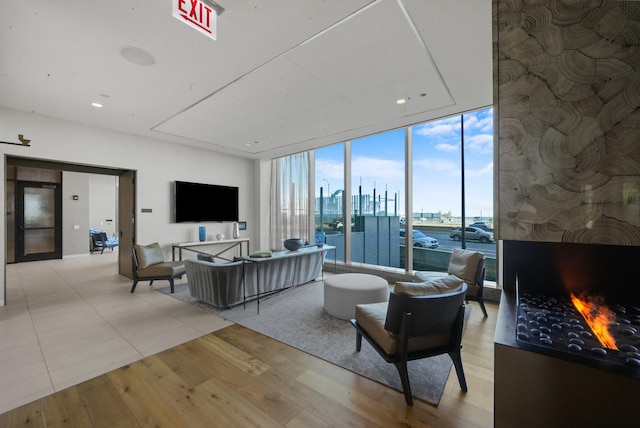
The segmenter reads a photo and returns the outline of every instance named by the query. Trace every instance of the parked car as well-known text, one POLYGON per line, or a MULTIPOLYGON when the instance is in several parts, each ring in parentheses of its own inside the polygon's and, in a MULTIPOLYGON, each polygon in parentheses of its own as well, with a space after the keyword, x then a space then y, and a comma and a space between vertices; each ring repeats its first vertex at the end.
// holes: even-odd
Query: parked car
MULTIPOLYGON (((476 240, 482 243, 486 243, 495 242, 494 239, 493 233, 484 230, 477 227, 472 227, 470 226, 465 228, 465 240, 476 240)), ((451 238, 456 241, 460 241, 462 238, 462 231, 461 227, 456 227, 451 230, 450 235, 451 238)))
POLYGON ((475 227, 486 230, 492 229, 492 227, 489 223, 483 222, 475 222, 471 224, 470 223, 469 227, 475 227))
MULTIPOLYGON (((435 248, 439 247, 439 243, 435 238, 427 236, 422 232, 418 230, 413 230, 412 236, 413 238, 413 246, 416 247, 431 248, 435 248)), ((403 245, 405 244, 405 236, 406 232, 405 229, 400 229, 400 244, 403 245)))

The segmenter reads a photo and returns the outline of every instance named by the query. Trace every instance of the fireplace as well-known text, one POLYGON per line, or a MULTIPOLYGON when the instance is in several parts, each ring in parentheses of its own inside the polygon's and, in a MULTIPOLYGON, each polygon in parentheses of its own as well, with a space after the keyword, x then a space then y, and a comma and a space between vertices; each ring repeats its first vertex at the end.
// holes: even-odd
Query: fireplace
POLYGON ((634 408, 640 394, 640 269, 640 247, 515 241, 503 241, 502 254, 503 291, 495 339, 495 426, 596 426, 600 424, 616 426, 636 419, 634 408), (613 342, 597 338, 601 331, 593 323, 596 317, 602 317, 613 342), (593 306, 581 313, 571 296, 593 306))
POLYGON ((640 247, 507 241, 504 248, 505 282, 507 278, 515 284, 516 298, 516 340, 519 347, 640 379, 640 284, 638 280, 636 263, 640 262, 640 247))

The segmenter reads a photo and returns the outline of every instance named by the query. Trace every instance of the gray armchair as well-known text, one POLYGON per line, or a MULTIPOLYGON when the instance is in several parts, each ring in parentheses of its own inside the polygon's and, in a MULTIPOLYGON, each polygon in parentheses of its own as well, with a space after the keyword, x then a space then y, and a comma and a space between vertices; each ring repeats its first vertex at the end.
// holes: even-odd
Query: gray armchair
POLYGON ((453 275, 463 280, 468 286, 468 291, 465 300, 478 302, 485 318, 488 316, 484 303, 483 291, 486 268, 485 265, 485 257, 483 253, 475 251, 455 248, 452 252, 447 272, 425 271, 418 271, 414 274, 419 281, 427 282, 433 280, 442 278, 448 275, 453 275))
POLYGON ((174 293, 174 279, 182 277, 185 273, 184 263, 180 261, 165 262, 162 250, 157 242, 147 245, 134 245, 132 249, 133 270, 134 281, 130 292, 133 293, 139 281, 150 281, 151 286, 154 280, 168 280, 170 284, 171 293, 174 293))

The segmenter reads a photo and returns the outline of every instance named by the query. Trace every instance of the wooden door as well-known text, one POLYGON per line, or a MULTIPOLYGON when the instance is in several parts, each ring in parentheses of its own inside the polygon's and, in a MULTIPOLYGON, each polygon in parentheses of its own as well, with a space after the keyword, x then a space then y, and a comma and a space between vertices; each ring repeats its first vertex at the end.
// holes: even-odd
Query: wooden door
POLYGON ((125 171, 119 177, 119 202, 118 206, 119 244, 119 274, 131 279, 133 278, 132 248, 135 242, 135 171, 125 171))

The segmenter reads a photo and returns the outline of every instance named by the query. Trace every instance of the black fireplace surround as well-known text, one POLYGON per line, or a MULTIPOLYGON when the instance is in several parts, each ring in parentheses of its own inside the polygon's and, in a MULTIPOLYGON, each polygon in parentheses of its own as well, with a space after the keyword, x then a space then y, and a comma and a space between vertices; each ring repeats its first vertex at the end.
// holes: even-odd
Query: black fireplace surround
POLYGON ((513 318, 510 334, 520 348, 631 377, 640 380, 640 247, 584 244, 513 241, 503 241, 503 283, 505 291, 514 293, 513 306, 509 312, 513 318), (574 309, 569 297, 571 293, 589 297, 596 297, 613 312, 615 319, 611 324, 611 329, 619 349, 614 351, 600 345, 583 317, 574 309))

